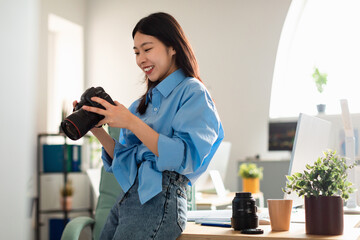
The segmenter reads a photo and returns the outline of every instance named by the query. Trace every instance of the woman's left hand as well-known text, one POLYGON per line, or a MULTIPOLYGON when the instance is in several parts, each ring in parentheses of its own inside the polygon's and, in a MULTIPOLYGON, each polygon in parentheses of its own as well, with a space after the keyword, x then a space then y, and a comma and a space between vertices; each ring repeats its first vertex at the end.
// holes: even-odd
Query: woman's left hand
POLYGON ((100 121, 97 125, 99 126, 104 124, 108 124, 111 127, 121 128, 125 128, 129 129, 130 125, 132 121, 135 116, 123 105, 118 102, 119 101, 115 101, 114 100, 115 106, 103 99, 98 97, 92 97, 91 100, 98 103, 102 105, 105 109, 97 108, 98 107, 85 106, 85 104, 82 108, 87 111, 93 112, 104 116, 105 118, 100 121))

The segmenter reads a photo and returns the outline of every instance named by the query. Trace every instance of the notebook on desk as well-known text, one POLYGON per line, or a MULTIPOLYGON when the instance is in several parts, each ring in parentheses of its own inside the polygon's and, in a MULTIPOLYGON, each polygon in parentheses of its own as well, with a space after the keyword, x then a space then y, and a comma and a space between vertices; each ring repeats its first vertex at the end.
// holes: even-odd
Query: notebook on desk
MULTIPOLYGON (((305 223, 305 213, 304 209, 293 209, 291 215, 291 219, 289 220, 293 223, 305 223)), ((268 209, 264 209, 264 211, 259 213, 258 214, 259 221, 261 220, 264 222, 268 221, 269 223, 270 221, 270 219, 268 209)))
MULTIPOLYGON (((227 223, 231 223, 232 211, 231 209, 227 210, 205 210, 189 211, 187 214, 188 219, 187 221, 189 222, 202 223, 220 223, 222 224, 227 223)), ((258 214, 259 220, 259 225, 269 225, 270 223, 269 219, 264 218, 261 214, 258 214)))

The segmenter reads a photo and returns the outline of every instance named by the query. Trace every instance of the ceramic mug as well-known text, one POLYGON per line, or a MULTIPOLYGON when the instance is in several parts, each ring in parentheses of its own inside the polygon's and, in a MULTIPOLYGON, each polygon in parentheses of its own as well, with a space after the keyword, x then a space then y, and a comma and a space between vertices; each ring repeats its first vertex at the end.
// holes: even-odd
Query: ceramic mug
POLYGON ((273 231, 288 231, 290 227, 290 221, 292 209, 292 206, 293 200, 289 199, 267 199, 269 214, 271 227, 273 231))

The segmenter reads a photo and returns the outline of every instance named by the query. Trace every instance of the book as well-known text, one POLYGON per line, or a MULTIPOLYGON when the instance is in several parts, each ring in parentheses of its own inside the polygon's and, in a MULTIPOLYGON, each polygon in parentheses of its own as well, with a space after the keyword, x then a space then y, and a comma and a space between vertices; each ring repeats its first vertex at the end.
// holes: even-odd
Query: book
POLYGON ((81 172, 81 146, 77 145, 66 145, 67 149, 66 154, 67 154, 66 163, 64 164, 64 160, 65 160, 64 154, 64 150, 65 145, 45 144, 43 146, 43 170, 45 173, 54 172, 64 172, 64 166, 65 165, 67 172, 81 172))

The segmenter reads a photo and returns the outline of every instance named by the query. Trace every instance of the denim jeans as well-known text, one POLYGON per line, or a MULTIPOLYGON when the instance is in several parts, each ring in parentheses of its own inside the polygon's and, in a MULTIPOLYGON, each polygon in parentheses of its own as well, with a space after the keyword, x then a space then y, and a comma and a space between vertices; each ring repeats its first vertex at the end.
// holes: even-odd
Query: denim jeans
POLYGON ((167 240, 176 239, 182 232, 185 228, 187 219, 186 214, 187 208, 186 191, 187 185, 189 181, 186 177, 175 172, 163 171, 162 192, 142 205, 139 199, 137 190, 138 186, 138 182, 137 177, 134 184, 126 194, 122 193, 113 207, 110 212, 107 220, 100 236, 100 240, 117 240, 121 239, 132 240, 145 240, 149 239, 160 240, 167 240))

